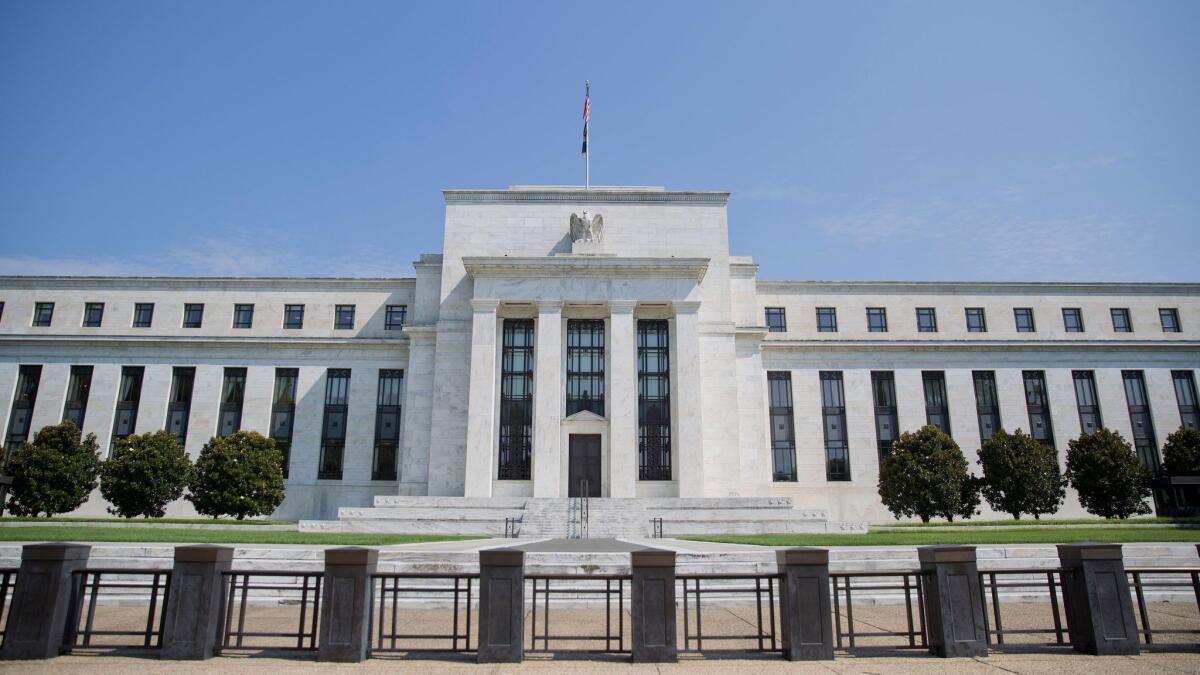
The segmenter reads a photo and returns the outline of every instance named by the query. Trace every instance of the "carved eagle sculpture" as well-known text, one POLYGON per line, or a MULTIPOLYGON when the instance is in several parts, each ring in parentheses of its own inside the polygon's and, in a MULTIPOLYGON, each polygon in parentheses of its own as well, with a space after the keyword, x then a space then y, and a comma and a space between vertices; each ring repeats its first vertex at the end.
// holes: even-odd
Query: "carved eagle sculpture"
POLYGON ((603 217, 599 214, 590 214, 584 209, 582 216, 572 213, 570 221, 570 231, 572 242, 584 241, 589 242, 597 242, 601 241, 603 230, 603 217))

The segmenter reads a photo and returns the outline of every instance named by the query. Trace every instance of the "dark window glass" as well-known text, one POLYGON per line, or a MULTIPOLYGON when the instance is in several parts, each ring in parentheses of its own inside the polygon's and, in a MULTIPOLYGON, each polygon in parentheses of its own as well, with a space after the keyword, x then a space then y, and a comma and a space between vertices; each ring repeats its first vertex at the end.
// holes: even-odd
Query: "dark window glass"
POLYGON ((195 303, 187 303, 184 308, 183 328, 200 328, 202 324, 203 308, 203 304, 195 303))
POLYGON ((70 374, 64 407, 63 421, 70 421, 78 428, 82 430, 83 426, 93 373, 93 366, 71 366, 70 374))
POLYGON ((791 372, 767 372, 769 396, 771 435, 773 463, 773 481, 797 481, 793 414, 791 372))
POLYGON ((112 439, 114 446, 117 441, 135 433, 136 423, 144 372, 144 367, 138 366, 124 366, 122 370, 114 420, 112 439))
POLYGON ((898 415, 894 382, 894 376, 892 372, 871 372, 871 378, 879 457, 881 463, 891 452, 893 444, 899 434, 898 415))
POLYGON ((951 430, 944 373, 940 371, 926 371, 922 373, 927 415, 927 424, 935 426, 948 435, 952 434, 951 430))
POLYGON ((1023 371, 1025 393, 1030 425, 1030 435, 1050 447, 1054 447, 1053 425, 1049 406, 1044 371, 1023 371))
POLYGON ((1080 308, 1063 308, 1062 312, 1063 314, 1064 328, 1066 332, 1084 332, 1084 327, 1080 308))
POLYGON ((225 368, 219 417, 218 436, 228 436, 240 430, 246 382, 247 368, 225 368))
POLYGON ((1001 428, 1000 415, 994 375, 994 371, 973 371, 973 377, 978 418, 981 441, 985 441, 1001 428))
POLYGON ((530 319, 504 319, 503 324, 503 335, 501 359, 501 388, 498 478, 504 480, 529 480, 531 476, 534 322, 530 319))
POLYGON ((1200 428, 1200 409, 1198 409, 1197 390, 1192 370, 1174 370, 1172 374, 1175 389, 1181 418, 1181 424, 1182 428, 1195 429, 1200 428))
POLYGON ((377 406, 375 444, 372 468, 372 480, 384 480, 393 481, 397 480, 397 471, 401 418, 401 391, 403 379, 403 370, 380 369, 377 396, 377 406))
POLYGON ((817 324, 818 332, 837 332, 837 326, 836 308, 822 307, 824 308, 816 308, 817 324))
POLYGON ((779 307, 768 307, 765 309, 767 326, 769 332, 786 332, 786 317, 785 308, 779 307))
POLYGON ((1144 467, 1156 476, 1161 465, 1155 436, 1151 410, 1146 390, 1142 371, 1122 371, 1122 373, 1133 433, 1134 447, 1144 467))
POLYGON ((917 323, 919 332, 937 332, 937 327, 936 312, 935 308, 916 308, 917 323))
POLYGON ((1035 332, 1036 328, 1035 325, 1034 316, 1032 308, 1015 308, 1014 313, 1015 323, 1017 332, 1035 332))
POLYGON ((405 324, 407 309, 406 305, 387 305, 385 317, 385 330, 401 330, 405 324))
POLYGON ((54 302, 36 302, 33 320, 33 326, 46 327, 51 326, 54 307, 54 302))
POLYGON ((670 480, 672 474, 669 347, 669 329, 667 320, 638 320, 637 325, 639 467, 639 480, 670 480))
POLYGON ((317 479, 338 480, 342 478, 343 460, 348 412, 348 395, 351 371, 347 369, 329 369, 327 374, 325 402, 322 429, 322 441, 317 479))
POLYGON ((869 332, 888 332, 886 308, 867 308, 867 320, 869 332))
POLYGON ((1133 331, 1128 308, 1112 308, 1110 311, 1114 332, 1131 332, 1133 331))
POLYGON ((337 305, 335 311, 335 329, 353 329, 355 320, 355 305, 337 305))
POLYGON ((1 319, 2 321, 5 304, 3 301, 0 301, 0 321, 1 319))
POLYGON ((970 332, 987 332, 986 321, 986 317, 984 308, 966 308, 965 312, 967 329, 970 332))
POLYGON ((301 329, 303 326, 304 312, 304 304, 286 304, 284 311, 284 329, 301 329))
POLYGON ((172 383, 168 405, 166 430, 174 434, 181 445, 186 445, 186 439, 190 415, 190 407, 193 391, 195 372, 195 367, 173 367, 172 383))
POLYGON ((104 308, 104 303, 92 303, 90 302, 85 304, 83 323, 83 327, 101 327, 104 308))
POLYGON ((603 320, 567 320, 567 347, 566 412, 568 416, 584 410, 603 416, 605 412, 605 326, 603 320))
POLYGON ((821 371, 820 378, 822 397, 822 410, 826 457, 827 481, 847 481, 851 479, 849 462, 842 372, 821 371))
POLYGON ((1181 329, 1177 309, 1173 308, 1159 308, 1160 320, 1163 332, 1180 332, 1181 329))
POLYGON ((1091 434, 1103 426, 1093 371, 1073 371, 1073 378, 1082 433, 1091 434))
POLYGON ((42 366, 38 365, 23 365, 19 367, 17 385, 15 390, 8 428, 5 439, 6 461, 12 452, 24 446, 28 440, 31 424, 31 419, 39 385, 42 366))
POLYGON ((234 311, 234 315, 233 328, 246 329, 251 328, 253 323, 254 304, 235 304, 234 311))
POLYGON ((290 459, 296 400, 298 368, 276 368, 272 405, 270 436, 274 441, 282 456, 283 475, 286 479, 289 473, 290 459))
POLYGON ((151 327, 154 307, 154 303, 136 303, 134 311, 133 327, 151 327))

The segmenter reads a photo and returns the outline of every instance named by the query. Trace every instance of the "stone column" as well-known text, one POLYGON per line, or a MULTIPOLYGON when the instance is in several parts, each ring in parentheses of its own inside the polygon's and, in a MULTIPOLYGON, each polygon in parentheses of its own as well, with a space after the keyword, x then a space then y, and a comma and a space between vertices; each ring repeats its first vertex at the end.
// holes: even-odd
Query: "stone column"
POLYGON ((163 632, 161 658, 176 660, 206 660, 219 653, 221 623, 226 600, 226 585, 222 573, 231 569, 234 547, 209 545, 176 546, 174 553, 174 563, 168 592, 167 605, 162 627, 163 632))
POLYGON ((538 301, 537 337, 534 350, 535 362, 535 384, 534 393, 532 466, 534 497, 557 497, 566 496, 561 484, 561 441, 564 388, 562 368, 562 301, 538 301))
POLYGON ((675 551, 655 549, 644 549, 631 552, 632 579, 631 584, 631 649, 633 662, 674 662, 678 660, 677 647, 675 583, 675 551))
POLYGON ((477 656, 479 663, 518 663, 523 660, 524 616, 524 551, 517 549, 492 549, 480 551, 480 594, 478 620, 479 624, 477 656))
POLYGON ((496 436, 496 361, 497 355, 496 328, 498 300, 474 299, 470 302, 473 309, 468 406, 467 437, 464 492, 466 497, 490 497, 495 471, 494 443, 496 436))
POLYGON ((975 546, 923 546, 917 548, 922 571, 926 576, 924 581, 926 610, 928 619, 927 630, 931 653, 943 657, 970 657, 987 655, 987 636, 981 588, 976 561, 975 546))
POLYGON ((635 497, 638 471, 636 332, 633 314, 636 302, 631 300, 610 300, 609 346, 607 350, 607 366, 610 376, 606 401, 609 424, 608 446, 610 473, 610 496, 625 498, 635 497))
POLYGON ((1057 546, 1061 566, 1071 571, 1063 576, 1064 603, 1066 607, 1070 640, 1074 650, 1095 655, 1136 655, 1140 650, 1127 577, 1124 569, 1121 546, 1117 544, 1061 544, 1057 546))
POLYGON ((81 578, 73 573, 86 568, 91 547, 87 545, 64 543, 26 544, 22 550, 22 559, 8 615, 4 644, 0 656, 4 660, 48 659, 70 650, 74 643, 80 616, 80 590, 81 578))
POLYGON ((676 402, 676 417, 673 421, 673 457, 679 497, 704 497, 704 463, 701 383, 702 379, 698 324, 698 311, 701 303, 697 301, 674 302, 675 312, 675 354, 671 394, 676 402))
POLYGON ((827 549, 811 548, 795 548, 778 552, 778 567, 782 575, 781 604, 782 635, 784 655, 788 660, 833 660, 834 643, 831 619, 831 593, 829 579, 829 553, 827 549))
POLYGON ((402 428, 402 446, 399 466, 400 494, 423 494, 428 491, 429 473, 429 453, 433 405, 434 357, 436 342, 436 329, 428 326, 408 326, 403 330, 410 340, 408 368, 405 373, 406 381, 402 428))
POLYGON ((370 645, 369 623, 372 606, 370 600, 372 577, 377 568, 379 550, 359 547, 326 548, 319 633, 318 661, 361 662, 367 658, 370 645))

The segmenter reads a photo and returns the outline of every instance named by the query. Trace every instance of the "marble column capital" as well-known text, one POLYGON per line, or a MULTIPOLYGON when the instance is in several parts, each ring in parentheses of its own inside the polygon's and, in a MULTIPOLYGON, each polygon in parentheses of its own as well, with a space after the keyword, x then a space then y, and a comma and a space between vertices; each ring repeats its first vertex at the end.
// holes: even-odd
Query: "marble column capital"
POLYGON ((539 300, 535 302, 539 314, 546 314, 561 313, 562 309, 564 303, 560 300, 539 300))
POLYGON ((496 299, 472 299, 470 301, 473 311, 478 313, 485 312, 490 312, 494 313, 498 308, 500 301, 496 299))
POLYGON ((636 307, 637 301, 635 300, 609 300, 608 305, 611 314, 625 314, 632 313, 636 307))
POLYGON ((676 314, 694 314, 698 312, 701 305, 701 301, 675 301, 673 304, 676 314))

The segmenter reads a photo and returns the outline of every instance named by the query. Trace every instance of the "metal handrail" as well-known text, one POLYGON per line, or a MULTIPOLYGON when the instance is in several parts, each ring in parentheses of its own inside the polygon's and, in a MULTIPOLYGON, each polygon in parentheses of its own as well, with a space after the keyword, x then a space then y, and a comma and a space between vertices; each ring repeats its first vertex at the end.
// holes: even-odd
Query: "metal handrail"
POLYGON ((585 478, 581 480, 581 508, 580 512, 581 528, 581 537, 585 539, 589 538, 589 499, 590 481, 585 478))

